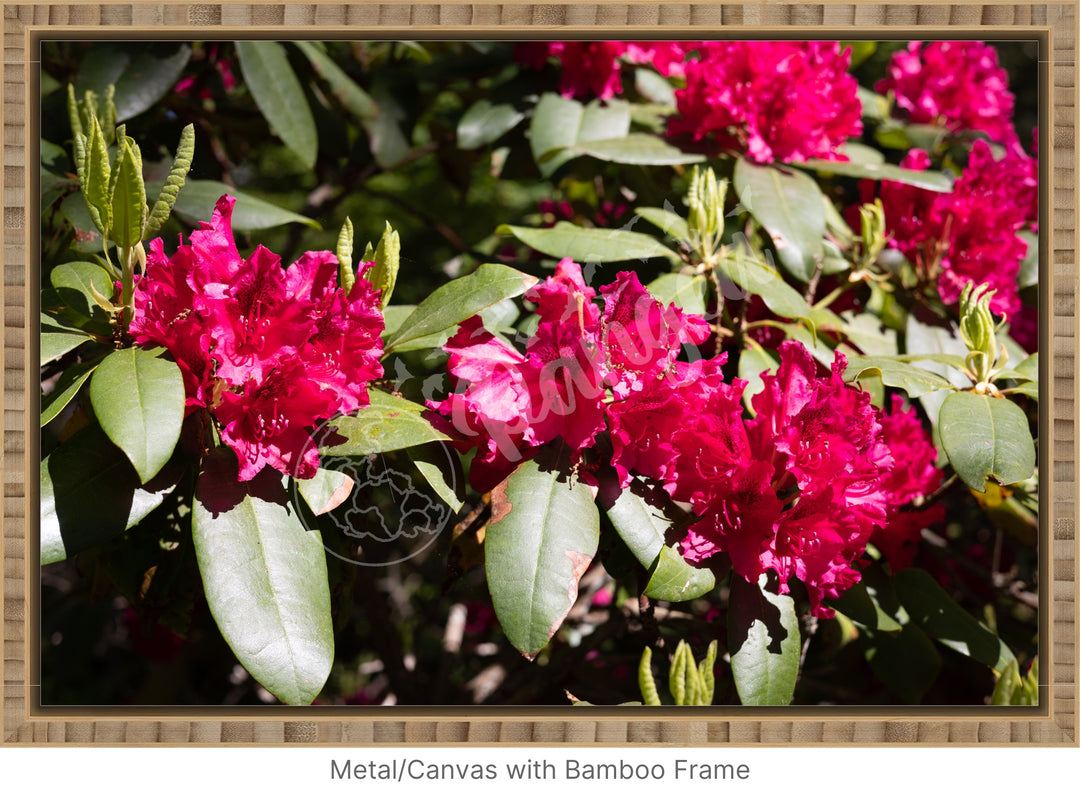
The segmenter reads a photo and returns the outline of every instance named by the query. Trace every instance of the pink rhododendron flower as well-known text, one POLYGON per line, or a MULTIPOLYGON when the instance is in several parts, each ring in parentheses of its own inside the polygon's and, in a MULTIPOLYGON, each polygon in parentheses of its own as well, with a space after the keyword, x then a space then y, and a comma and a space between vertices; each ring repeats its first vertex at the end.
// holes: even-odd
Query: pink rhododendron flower
POLYGON ((676 91, 678 115, 670 120, 668 131, 671 136, 688 135, 696 142, 711 137, 720 147, 738 150, 757 162, 840 158, 836 151, 849 138, 862 132, 861 111, 855 79, 847 73, 851 50, 841 50, 837 42, 791 42, 718 41, 700 43, 698 59, 685 63, 686 88, 676 91))
POLYGON ((622 91, 620 56, 626 51, 626 43, 617 41, 555 41, 521 43, 516 50, 516 56, 519 61, 535 68, 542 68, 552 56, 558 58, 562 68, 559 84, 559 91, 564 97, 609 99, 622 91))
POLYGON ((1014 98, 1008 87, 1008 74, 998 65, 997 54, 993 47, 977 41, 939 41, 929 43, 913 42, 893 55, 888 68, 888 77, 876 83, 875 90, 880 93, 893 92, 897 105, 913 123, 942 125, 952 131, 976 130, 986 132, 993 140, 1009 145, 1017 139, 1012 121, 1014 98))
POLYGON ((239 457, 239 480, 248 482, 265 467, 310 479, 318 465, 318 452, 309 432, 318 422, 357 410, 368 403, 366 383, 382 376, 380 335, 383 327, 379 292, 360 276, 348 294, 337 285, 337 259, 328 252, 308 252, 284 271, 278 257, 260 245, 246 260, 237 250, 230 225, 234 199, 225 195, 217 204, 210 223, 203 223, 171 258, 166 257, 161 239, 151 242, 145 271, 134 292, 135 313, 129 330, 137 343, 166 345, 184 375, 189 413, 196 407, 207 407, 221 427, 221 438, 239 457))
MULTIPOLYGON (((995 292, 989 306, 995 314, 1013 316, 1020 308, 1017 281, 1021 262, 1027 251, 1027 245, 1018 235, 1030 214, 1030 198, 1026 192, 1029 167, 1025 161, 1013 155, 996 162, 987 143, 981 140, 974 143, 967 166, 955 183, 951 193, 940 193, 884 180, 879 191, 891 237, 890 245, 900 250, 925 277, 936 281, 940 296, 946 304, 955 304, 966 282, 987 283, 995 292)), ((912 150, 900 165, 917 171, 929 167, 929 157, 922 151, 912 150)))
POLYGON ((904 506, 938 488, 944 477, 943 471, 936 467, 937 450, 914 410, 909 407, 901 407, 882 417, 882 437, 893 458, 893 468, 883 476, 883 487, 888 500, 887 523, 874 533, 871 540, 881 551, 889 562, 894 571, 910 566, 923 529, 944 520, 944 508, 939 504, 916 510, 904 510, 904 506))
POLYGON ((540 323, 521 354, 482 328, 479 318, 467 320, 445 347, 450 356, 448 371, 463 385, 443 401, 428 404, 450 421, 462 448, 477 447, 469 479, 481 490, 489 489, 542 445, 559 438, 569 447, 574 461, 607 425, 606 404, 609 391, 617 401, 647 379, 675 369, 674 360, 682 344, 701 341, 710 331, 702 319, 671 307, 666 309, 651 297, 633 273, 620 273, 612 284, 600 289, 605 304, 603 316, 594 301, 596 293, 584 283, 579 265, 564 258, 550 278, 528 290, 525 298, 536 305, 540 323))

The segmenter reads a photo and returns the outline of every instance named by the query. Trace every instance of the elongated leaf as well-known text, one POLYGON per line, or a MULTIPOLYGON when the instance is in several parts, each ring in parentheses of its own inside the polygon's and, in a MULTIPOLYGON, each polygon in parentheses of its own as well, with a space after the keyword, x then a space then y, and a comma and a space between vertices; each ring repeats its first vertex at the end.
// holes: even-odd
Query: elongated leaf
POLYGON ((605 104, 595 101, 586 106, 574 100, 550 93, 542 96, 534 109, 529 131, 531 151, 542 175, 546 177, 552 175, 559 167, 581 154, 564 149, 589 141, 612 139, 627 136, 630 126, 630 114, 628 104, 622 101, 610 101, 605 104))
POLYGON ((764 387, 764 381, 761 377, 762 373, 775 370, 779 366, 779 362, 761 346, 748 337, 745 341, 747 348, 740 354, 738 368, 738 377, 747 382, 743 392, 743 401, 751 412, 756 415, 752 402, 753 397, 762 391, 764 387))
POLYGON ((288 60, 284 46, 276 42, 266 41, 237 41, 236 47, 240 65, 245 81, 260 111, 284 143, 299 156, 302 163, 309 169, 314 166, 317 154, 318 136, 313 116, 299 81, 288 60))
POLYGON ((113 225, 111 231, 111 238, 120 248, 129 248, 140 242, 147 214, 146 191, 142 174, 142 160, 137 146, 131 138, 124 136, 120 140, 117 162, 114 166, 112 176, 111 197, 113 225))
POLYGON ((897 572, 893 583, 898 597, 914 622, 935 640, 1000 672, 1004 670, 1015 657, 1007 645, 966 611, 925 571, 914 567, 897 572))
POLYGON ((44 426, 57 416, 75 396, 99 364, 100 359, 88 362, 76 363, 64 371, 50 395, 42 400, 41 406, 40 425, 44 426))
POLYGON ((806 283, 814 273, 819 259, 823 258, 823 241, 826 221, 823 196, 816 183, 806 174, 796 170, 784 171, 776 167, 756 165, 740 157, 736 163, 733 179, 735 189, 742 204, 754 219, 764 227, 772 239, 780 262, 797 279, 806 283))
POLYGON ((1007 485, 1027 479, 1035 472, 1036 452, 1026 416, 1018 406, 1009 400, 967 392, 956 392, 947 396, 940 409, 938 425, 942 444, 951 464, 963 481, 974 490, 985 492, 988 477, 992 477, 1002 484, 1007 485))
POLYGON ((678 552, 666 545, 665 535, 671 523, 660 510, 649 503, 630 487, 620 489, 615 482, 602 484, 600 501, 609 519, 623 541, 638 560, 651 573, 644 594, 650 598, 675 602, 696 599, 713 589, 716 580, 712 570, 691 567, 678 552))
POLYGON ((487 526, 484 545, 487 580, 497 618, 509 641, 527 658, 533 659, 555 634, 577 597, 578 583, 596 553, 599 537, 599 514, 588 486, 552 471, 543 470, 532 460, 519 466, 510 477, 492 491, 493 516, 487 526))
POLYGON ((92 341, 91 337, 87 334, 60 327, 54 327, 43 323, 40 338, 40 365, 43 366, 48 363, 63 356, 86 342, 92 341))
POLYGON ((798 673, 800 652, 800 633, 792 597, 772 593, 765 589, 765 573, 758 584, 752 584, 733 573, 728 616, 731 669, 740 701, 745 705, 786 705, 791 703, 798 673))
POLYGON ((537 283, 537 279, 506 266, 495 264, 484 264, 471 274, 450 282, 432 292, 385 341, 385 352, 405 350, 423 338, 443 332, 505 299, 518 296, 537 283))
POLYGON ((147 110, 174 88, 193 51, 189 44, 157 42, 139 52, 132 54, 128 46, 102 42, 95 44, 82 60, 76 84, 77 93, 81 98, 87 89, 103 96, 110 84, 115 85, 116 122, 122 122, 147 110))
POLYGON ((88 262, 70 262, 54 268, 50 274, 50 282, 57 292, 57 296, 64 305, 69 318, 73 313, 82 324, 95 318, 107 323, 108 316, 103 313, 95 297, 95 293, 106 298, 113 296, 113 279, 105 269, 96 264, 88 262))
POLYGON ((492 143, 511 130, 523 120, 525 115, 509 104, 493 105, 488 99, 482 99, 474 103, 458 122, 457 131, 457 147, 468 150, 479 148, 492 143))
POLYGON ((511 235, 538 251, 559 258, 567 257, 582 263, 598 263, 665 258, 673 262, 678 260, 677 254, 651 236, 623 229, 600 229, 584 228, 565 221, 561 221, 551 228, 531 228, 507 225, 500 226, 496 233, 511 235))
POLYGON ((316 221, 235 189, 217 181, 193 180, 187 182, 176 200, 174 208, 176 212, 194 222, 210 220, 215 205, 222 195, 230 195, 236 199, 232 220, 233 230, 248 231, 264 229, 297 222, 315 229, 321 229, 321 225, 316 221))
POLYGON ((182 376, 176 363, 166 358, 164 349, 144 350, 136 347, 112 352, 98 367, 91 382, 90 397, 95 413, 102 428, 112 441, 124 451, 144 483, 153 478, 169 459, 178 441, 183 418, 185 394, 182 376))
POLYGON ((845 592, 837 599, 831 601, 830 606, 845 615, 861 628, 876 631, 898 631, 902 626, 881 607, 876 598, 869 593, 865 582, 860 582, 845 592))
POLYGON ((919 171, 902 168, 893 165, 863 161, 842 162, 813 159, 802 162, 791 162, 793 166, 808 168, 820 173, 881 180, 887 180, 938 192, 951 192, 952 182, 948 176, 943 173, 934 171, 919 171))
POLYGON ((317 516, 322 515, 333 510, 346 500, 349 496, 355 483, 352 477, 345 473, 329 469, 321 466, 316 472, 315 476, 309 479, 298 479, 294 480, 297 489, 313 513, 317 516))
POLYGON ((320 445, 320 453, 330 456, 353 456, 383 453, 439 440, 445 440, 450 438, 433 427, 425 417, 425 408, 410 401, 373 389, 369 389, 370 405, 350 415, 337 418, 331 423, 336 433, 328 435, 320 445))
POLYGON ((689 243, 691 239, 687 220, 669 208, 647 207, 636 207, 635 213, 677 241, 689 243))
POLYGON ((112 210, 110 190, 112 169, 104 136, 95 116, 90 121, 89 134, 83 146, 84 156, 81 161, 84 170, 79 175, 82 195, 94 226, 104 236, 108 236, 112 226, 112 210))
POLYGON ((940 673, 942 662, 941 656, 934 643, 921 628, 912 623, 897 630, 886 631, 868 630, 863 631, 867 661, 875 675, 906 704, 912 705, 919 704, 925 694, 933 685, 940 673))
POLYGON ((779 317, 806 321, 812 323, 816 320, 832 324, 834 328, 844 326, 841 320, 827 310, 818 310, 811 308, 802 295, 798 292, 774 270, 740 251, 733 251, 720 265, 721 274, 729 279, 742 290, 759 296, 770 310, 779 317))
POLYGON ((376 102, 340 68, 329 55, 320 49, 316 43, 305 41, 297 41, 293 43, 309 60, 316 73, 327 82, 334 97, 365 126, 373 123, 378 116, 379 111, 376 102))
POLYGON ((40 471, 40 519, 41 565, 51 564, 118 536, 141 520, 161 503, 175 486, 175 478, 157 481, 144 487, 126 457, 97 426, 91 425, 81 430, 42 460, 40 471))
POLYGON ((844 375, 845 382, 853 382, 863 377, 879 376, 885 385, 902 388, 912 399, 934 391, 946 389, 952 386, 947 380, 936 374, 910 364, 902 358, 883 356, 864 357, 847 352, 848 365, 844 375))
POLYGON ((181 138, 168 177, 158 193, 157 198, 148 218, 143 236, 145 240, 154 237, 167 220, 179 193, 183 187, 193 159, 195 142, 194 124, 188 124, 182 131, 181 138))
POLYGON ((287 497, 279 477, 268 470, 249 483, 238 483, 236 457, 227 449, 218 449, 208 457, 198 482, 192 518, 195 552, 209 608, 222 634, 241 664, 268 690, 287 704, 310 704, 322 689, 333 663, 334 643, 325 552, 318 532, 305 531, 296 514, 286 505, 287 497))
POLYGON ((672 304, 689 313, 702 315, 706 314, 706 294, 707 280, 704 275, 690 275, 683 273, 669 273, 661 276, 648 284, 647 289, 656 299, 665 305, 672 304))
POLYGON ((660 137, 642 133, 632 133, 623 137, 579 142, 569 147, 569 150, 602 160, 621 164, 640 165, 678 165, 704 162, 706 158, 699 154, 684 153, 660 137))
POLYGON ((406 451, 417 469, 436 493, 455 513, 459 512, 464 503, 466 492, 464 476, 461 467, 460 459, 455 451, 432 444, 427 444, 422 446, 412 447, 406 451))

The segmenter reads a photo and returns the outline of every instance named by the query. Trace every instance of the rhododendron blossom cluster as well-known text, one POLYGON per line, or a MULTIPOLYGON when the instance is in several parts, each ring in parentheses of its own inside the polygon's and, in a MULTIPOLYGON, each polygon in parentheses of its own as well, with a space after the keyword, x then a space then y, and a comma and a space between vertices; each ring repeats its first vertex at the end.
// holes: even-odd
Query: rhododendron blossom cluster
POLYGON ((907 47, 894 53, 888 68, 888 77, 877 82, 874 91, 894 94, 896 103, 913 123, 941 125, 954 132, 971 130, 984 132, 996 141, 1005 144, 1014 144, 1017 139, 1012 120, 1015 96, 1008 90, 1008 75, 998 64, 997 53, 993 47, 977 41, 939 41, 929 43, 911 42, 907 47))
MULTIPOLYGON (((1021 307, 1016 281, 1028 246, 1017 234, 1029 222, 1036 203, 1034 160, 1012 149, 1000 160, 995 159, 986 141, 975 141, 966 166, 950 193, 940 193, 891 181, 883 181, 878 195, 883 203, 892 246, 898 249, 928 278, 935 279, 942 300, 947 304, 955 304, 966 282, 986 283, 995 291, 990 310, 999 315, 1015 315, 1021 307)), ((927 152, 913 149, 900 164, 904 167, 923 171, 931 165, 927 152)))
POLYGON ((699 44, 696 57, 684 64, 686 87, 675 92, 678 114, 669 121, 669 135, 688 135, 696 142, 710 137, 721 147, 744 152, 755 162, 842 158, 836 149, 862 132, 861 105, 857 95, 858 84, 848 72, 850 49, 841 50, 838 42, 797 42, 716 41, 699 44))
POLYGON ((757 416, 748 419, 741 404, 746 381, 722 377, 726 355, 689 362, 677 360, 683 345, 703 343, 710 334, 705 319, 657 302, 631 273, 622 273, 599 293, 603 311, 594 304, 595 292, 583 283, 579 266, 564 258, 551 278, 531 289, 525 298, 537 304, 538 326, 522 354, 484 328, 478 316, 467 321, 445 347, 450 356, 448 370, 462 385, 444 401, 428 404, 449 419, 462 449, 477 448, 469 477, 477 489, 490 489, 542 446, 560 437, 577 461, 606 428, 610 436, 611 462, 625 488, 636 475, 659 482, 674 500, 688 504, 697 518, 682 544, 685 556, 696 563, 722 551, 730 556, 734 569, 751 582, 772 568, 786 592, 793 577, 805 583, 816 615, 831 616, 823 602, 837 597, 860 578, 855 564, 876 532, 896 555, 939 513, 897 518, 903 528, 891 528, 891 516, 941 478, 932 466, 937 453, 909 412, 884 419, 866 393, 843 382, 844 356, 838 353, 830 372, 820 377, 815 359, 797 342, 785 342, 780 348, 781 365, 774 375, 763 375, 764 389, 752 399, 757 416))
POLYGON ((185 383, 187 411, 208 408, 219 425, 221 438, 239 457, 239 480, 249 481, 265 466, 303 478, 311 478, 318 466, 318 451, 308 431, 318 422, 368 405, 367 382, 382 376, 380 336, 383 328, 379 292, 360 276, 347 294, 337 283, 338 261, 330 252, 307 252, 285 270, 278 257, 260 244, 247 260, 239 255, 230 226, 235 200, 227 195, 218 201, 210 223, 204 223, 168 258, 161 238, 150 243, 146 269, 134 292, 135 313, 129 331, 139 345, 165 345, 179 365, 185 383))

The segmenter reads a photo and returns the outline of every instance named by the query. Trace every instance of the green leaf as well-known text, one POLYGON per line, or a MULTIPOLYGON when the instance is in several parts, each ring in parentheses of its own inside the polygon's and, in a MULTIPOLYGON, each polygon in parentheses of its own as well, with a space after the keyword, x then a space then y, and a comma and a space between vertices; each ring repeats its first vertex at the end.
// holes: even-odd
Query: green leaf
POLYGON ((57 292, 57 296, 67 309, 81 324, 98 317, 107 323, 107 316, 102 315, 95 293, 104 298, 110 298, 114 292, 113 279, 105 269, 96 264, 88 262, 72 262, 55 267, 50 274, 50 282, 57 292))
POLYGON ((243 77, 260 111, 285 144, 294 151, 308 169, 314 168, 318 145, 318 136, 313 116, 300 83, 288 60, 284 45, 270 41, 237 41, 236 48, 243 77))
POLYGON ((294 479, 297 489, 312 512, 317 516, 330 512, 346 500, 349 496, 355 483, 350 475, 323 467, 319 467, 316 472, 315 476, 309 479, 294 479))
POLYGON ((430 444, 407 449, 408 455, 417 469, 436 493, 455 513, 459 512, 464 503, 466 492, 466 488, 459 458, 455 452, 447 448, 439 448, 430 444))
POLYGON ((702 315, 706 314, 706 286, 707 278, 703 275, 691 275, 683 273, 668 273, 661 276, 648 284, 647 288, 652 296, 665 305, 673 304, 688 313, 702 315))
POLYGON ((799 667, 800 649, 800 633, 792 597, 775 594, 765 589, 767 575, 763 574, 757 584, 752 584, 733 572, 732 577, 728 615, 729 645, 732 672, 739 698, 743 705, 789 705, 792 700, 799 667))
POLYGON ((796 170, 785 170, 769 165, 756 165, 740 157, 736 162, 733 179, 735 189, 741 203, 754 219, 764 227, 772 239, 780 262, 798 280, 806 282, 814 275, 818 260, 823 258, 823 242, 826 220, 823 197, 815 181, 804 173, 796 170))
POLYGON ((813 324, 817 321, 841 328, 844 322, 827 310, 818 310, 811 308, 802 295, 798 292, 773 269, 739 250, 730 252, 718 267, 722 275, 747 292, 759 296, 769 309, 779 317, 806 321, 813 324))
POLYGON ((368 93, 359 87, 316 43, 305 41, 296 41, 292 43, 309 59, 315 72, 327 82, 334 97, 365 126, 372 124, 377 118, 379 114, 378 106, 368 93))
POLYGON ((410 139, 400 125, 407 115, 395 97, 394 90, 386 84, 376 84, 373 88, 373 98, 380 110, 375 120, 365 126, 369 139, 369 145, 376 163, 384 169, 392 168, 400 162, 409 154, 411 147, 410 139))
POLYGON ((425 416, 427 412, 424 407, 410 401, 373 389, 368 390, 370 405, 350 415, 336 418, 332 421, 333 434, 328 433, 321 443, 320 453, 329 456, 356 456, 381 453, 403 449, 429 442, 450 439, 447 435, 434 428, 425 416), (343 436, 346 442, 338 442, 343 436))
POLYGON ((869 593, 865 582, 860 582, 829 603, 832 608, 845 615, 861 628, 866 630, 887 632, 901 630, 901 624, 881 607, 877 598, 869 593))
POLYGON ((1000 672, 1004 670, 1015 657, 1007 645, 965 610, 925 571, 915 568, 899 571, 893 579, 896 594, 913 621, 931 637, 946 646, 1000 672))
POLYGON ((392 295, 395 286, 400 264, 400 235, 386 222, 385 230, 374 252, 374 260, 375 264, 367 276, 368 281, 377 289, 381 290, 381 303, 383 307, 387 306, 392 295))
POLYGON ((142 241, 142 234, 147 215, 146 190, 142 174, 142 160, 138 148, 133 139, 124 135, 119 143, 119 150, 112 174, 111 197, 112 220, 111 239, 121 248, 130 248, 142 241))
POLYGON ((1036 452, 1026 416, 1018 406, 1009 400, 967 392, 956 392, 949 395, 941 406, 938 422, 941 441, 950 462, 960 477, 969 487, 980 492, 985 492, 987 478, 991 476, 1005 486, 1029 478, 1035 471, 1036 452))
POLYGON ((193 159, 195 143, 194 124, 188 124, 182 131, 180 141, 168 177, 159 192, 154 206, 149 215, 143 237, 149 239, 155 236, 167 220, 179 193, 183 187, 193 159))
POLYGON ((40 365, 43 366, 50 362, 63 356, 86 342, 92 341, 93 338, 86 334, 61 327, 55 327, 42 323, 40 339, 40 365))
POLYGON ((569 258, 581 263, 598 263, 665 258, 673 262, 678 261, 678 255, 651 236, 623 229, 604 229, 584 228, 565 221, 561 221, 551 228, 531 228, 507 225, 500 225, 496 233, 515 236, 527 245, 543 253, 560 258, 569 258))
POLYGON ((914 705, 920 703, 924 695, 933 685, 941 671, 942 659, 932 640, 918 626, 907 625, 896 631, 864 631, 867 660, 873 672, 888 688, 899 696, 904 704, 914 705))
POLYGON ((1027 229, 1022 229, 1015 234, 1027 244, 1027 250, 1023 259, 1017 281, 1018 289, 1023 290, 1027 288, 1037 286, 1039 279, 1039 235, 1027 229))
POLYGON ((458 122, 457 131, 457 143, 459 148, 467 150, 476 149, 492 143, 515 127, 524 119, 525 115, 509 104, 493 105, 488 99, 482 99, 474 103, 458 122))
POLYGON ((640 68, 634 71, 635 87, 642 96, 655 103, 665 105, 674 109, 676 105, 675 90, 669 81, 650 68, 640 68))
POLYGON ((424 338, 443 332, 506 299, 518 296, 537 283, 537 279, 506 266, 495 264, 484 264, 471 274, 454 280, 438 288, 419 304, 402 324, 390 335, 385 338, 385 352, 409 350, 424 338))
POLYGON ((119 535, 139 522, 171 493, 175 485, 174 479, 156 480, 150 485, 143 486, 123 452, 110 442, 99 427, 91 425, 78 432, 42 460, 40 471, 40 523, 41 565, 55 563, 119 535))
POLYGON ((248 231, 270 228, 296 222, 321 231, 321 226, 318 222, 235 189, 218 181, 193 180, 187 182, 182 193, 177 197, 174 209, 179 214, 195 222, 209 221, 217 201, 226 194, 236 198, 232 219, 233 230, 248 231))
POLYGON ((577 598, 578 583, 596 553, 599 537, 599 514, 588 486, 561 473, 540 468, 535 461, 526 461, 492 491, 492 517, 487 525, 484 546, 487 581, 497 618, 509 641, 527 658, 533 659, 554 635, 577 598))
MULTIPOLYGON (((810 169, 822 174, 831 174, 851 177, 893 181, 911 186, 943 193, 951 192, 953 182, 946 174, 935 171, 916 171, 888 164, 854 160, 846 162, 812 159, 804 162, 791 162, 792 166, 810 169)), ((879 153, 867 147, 867 151, 879 153)), ((863 150, 853 151, 861 155, 863 150)))
POLYGON ((244 668, 268 690, 286 704, 310 704, 322 689, 333 663, 334 643, 325 551, 318 533, 305 530, 289 505, 279 475, 267 470, 248 483, 237 482, 237 462, 230 449, 221 448, 209 455, 197 485, 192 524, 195 552, 209 608, 224 638, 244 668))
POLYGON ((115 85, 116 122, 123 122, 149 109, 166 95, 176 84, 192 53, 190 45, 155 42, 152 46, 133 55, 127 47, 110 43, 96 43, 82 60, 76 88, 80 97, 89 89, 103 96, 109 84, 115 85))
POLYGON ((916 398, 931 392, 951 388, 950 382, 936 374, 910 364, 901 357, 877 356, 867 357, 845 352, 848 362, 844 375, 844 382, 854 382, 864 377, 879 376, 885 385, 903 389, 912 398, 916 398))
POLYGON ((690 243, 691 239, 687 220, 670 209, 654 207, 639 207, 635 209, 635 213, 664 232, 678 242, 690 243))
POLYGON ((632 165, 678 165, 704 162, 707 158, 703 155, 686 153, 669 144, 659 136, 642 133, 632 133, 622 137, 582 142, 569 146, 568 150, 609 162, 632 165))
POLYGON ((615 100, 603 104, 598 100, 585 106, 578 102, 552 93, 543 95, 534 109, 529 131, 530 145, 534 159, 544 177, 552 175, 559 167, 580 154, 563 149, 589 141, 612 139, 627 136, 630 126, 630 115, 628 103, 615 100))
POLYGON ((740 353, 738 368, 738 377, 747 382, 743 392, 743 401, 751 412, 756 415, 753 409, 752 399, 764 389, 764 381, 761 377, 762 373, 774 370, 779 367, 779 362, 761 346, 750 338, 745 338, 744 343, 748 346, 740 353))
POLYGON ((169 459, 178 441, 184 414, 185 392, 181 372, 176 363, 165 358, 165 349, 144 350, 139 348, 128 348, 109 354, 96 370, 90 386, 90 398, 99 423, 110 439, 124 451, 144 483, 153 478, 169 459))
POLYGON ((712 590, 716 582, 715 576, 711 570, 691 567, 680 554, 666 544, 666 534, 672 523, 663 513, 639 495, 643 489, 634 486, 620 489, 616 481, 601 482, 600 502, 617 533, 638 560, 650 573, 649 581, 643 593, 650 598, 671 602, 686 601, 700 597, 712 590))
POLYGON ((92 218, 88 205, 82 192, 75 192, 64 198, 60 205, 60 212, 75 229, 75 239, 72 245, 73 250, 82 253, 100 253, 103 249, 103 238, 92 218))
MULTIPOLYGON (((81 192, 93 224, 102 235, 108 236, 112 226, 112 211, 110 191, 112 169, 110 165, 108 151, 102 131, 96 117, 90 119, 90 131, 82 148, 84 156, 76 161, 83 167, 79 174, 81 192)), ((77 142, 83 142, 77 135, 77 142)))
POLYGON ((44 426, 57 416, 75 396, 96 368, 101 360, 95 360, 88 362, 82 362, 72 365, 64 371, 50 395, 42 399, 41 406, 40 425, 44 426))

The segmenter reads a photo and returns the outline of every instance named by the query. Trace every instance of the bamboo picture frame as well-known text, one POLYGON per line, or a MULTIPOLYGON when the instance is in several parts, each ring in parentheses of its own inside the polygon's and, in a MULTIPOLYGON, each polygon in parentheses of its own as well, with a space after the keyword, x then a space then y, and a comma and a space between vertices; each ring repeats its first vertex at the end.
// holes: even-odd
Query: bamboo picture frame
POLYGON ((310 4, 248 4, 225 1, 216 3, 4 3, 2 228, 4 425, 2 502, 3 614, 0 635, 4 686, 0 706, 3 745, 74 744, 452 744, 484 746, 518 744, 633 745, 657 744, 724 745, 989 744, 1078 746, 1077 695, 1077 482, 1076 306, 1078 298, 1076 144, 1079 2, 1028 4, 761 3, 656 3, 528 4, 483 2, 310 4), (952 37, 1037 39, 1045 59, 1041 66, 1040 182, 1041 222, 1040 340, 1053 357, 1042 360, 1042 392, 1049 401, 1039 422, 1042 471, 1040 554, 1040 704, 1035 708, 821 708, 684 710, 631 708, 311 708, 45 708, 38 697, 39 645, 37 530, 37 390, 32 379, 37 335, 36 301, 37 59, 42 38, 195 39, 203 36, 249 38, 477 38, 625 37, 631 35, 706 38, 806 34, 866 39, 952 37))

